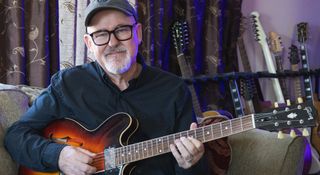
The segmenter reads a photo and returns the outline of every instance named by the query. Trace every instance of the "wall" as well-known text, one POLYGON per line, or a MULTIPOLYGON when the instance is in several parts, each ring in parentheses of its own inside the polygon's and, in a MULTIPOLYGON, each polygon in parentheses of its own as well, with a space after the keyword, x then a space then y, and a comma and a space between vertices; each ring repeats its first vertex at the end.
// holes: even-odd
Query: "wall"
MULTIPOLYGON (((309 26, 309 37, 307 41, 307 49, 310 61, 309 62, 311 69, 320 68, 320 19, 319 15, 320 5, 320 0, 247 0, 243 0, 242 11, 245 16, 249 16, 252 11, 256 11, 260 13, 260 20, 266 33, 272 31, 276 32, 280 35, 285 48, 284 55, 284 68, 289 69, 290 65, 288 57, 288 48, 292 43, 297 44, 297 39, 296 24, 303 22, 308 22, 309 26)), ((254 39, 249 29, 244 35, 245 43, 251 66, 255 71, 267 70, 260 46, 254 39)), ((270 84, 271 82, 265 79, 260 82, 263 87, 267 87, 263 91, 265 99, 274 101, 274 94, 270 84)))

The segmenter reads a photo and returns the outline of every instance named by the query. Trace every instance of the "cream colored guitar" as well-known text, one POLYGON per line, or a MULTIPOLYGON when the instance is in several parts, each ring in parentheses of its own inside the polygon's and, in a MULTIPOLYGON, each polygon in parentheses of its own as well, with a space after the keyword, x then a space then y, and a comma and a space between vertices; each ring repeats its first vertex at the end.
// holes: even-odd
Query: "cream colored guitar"
MULTIPOLYGON (((264 56, 266 63, 269 74, 270 73, 276 74, 276 71, 273 59, 272 58, 267 41, 267 38, 260 21, 259 18, 260 14, 257 12, 255 11, 251 13, 251 17, 254 33, 255 38, 257 42, 261 45, 264 56)), ((277 103, 285 103, 284 98, 280 84, 278 79, 276 78, 271 78, 273 88, 275 93, 277 103)))

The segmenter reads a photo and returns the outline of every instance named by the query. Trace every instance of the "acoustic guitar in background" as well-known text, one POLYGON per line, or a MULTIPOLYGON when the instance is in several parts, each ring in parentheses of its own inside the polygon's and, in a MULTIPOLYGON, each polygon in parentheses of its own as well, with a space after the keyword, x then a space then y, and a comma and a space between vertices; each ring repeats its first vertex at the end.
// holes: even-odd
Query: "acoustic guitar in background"
MULTIPOLYGON (((263 53, 266 63, 269 74, 270 73, 276 74, 276 70, 274 64, 274 62, 271 55, 267 41, 267 38, 260 21, 259 19, 260 15, 258 12, 254 11, 255 12, 252 12, 250 17, 251 17, 254 35, 254 36, 256 40, 260 45, 262 49, 263 53)), ((285 103, 284 98, 280 84, 278 79, 276 78, 271 78, 272 84, 273 89, 276 97, 276 102, 284 104, 285 103)))
MULTIPOLYGON (((308 36, 308 24, 304 22, 297 24, 297 29, 299 46, 300 50, 300 57, 303 71, 310 71, 308 56, 307 47, 306 43, 308 36)), ((305 75, 307 76, 303 76, 303 80, 305 96, 305 100, 308 102, 312 102, 314 106, 316 106, 317 110, 320 110, 320 106, 319 102, 316 97, 316 95, 317 94, 313 94, 311 76, 305 75)), ((319 115, 317 121, 318 125, 311 130, 311 143, 318 153, 318 156, 320 153, 320 146, 319 125, 319 115)), ((319 160, 319 156, 318 157, 319 160)))
MULTIPOLYGON (((228 138, 221 138, 205 144, 206 151, 205 154, 207 155, 209 166, 211 169, 211 175, 218 175, 222 173, 225 174, 231 159, 231 148, 228 142, 228 138)), ((193 72, 191 68, 186 59, 185 55, 187 51, 187 47, 189 42, 188 26, 186 21, 176 21, 172 27, 172 31, 173 41, 176 51, 177 55, 178 63, 180 67, 181 74, 183 78, 193 78, 193 72)), ((193 84, 189 84, 188 87, 191 93, 194 110, 196 115, 199 126, 204 126, 223 121, 227 119, 227 118, 221 115, 215 111, 210 111, 202 112, 198 98, 193 84)))
MULTIPOLYGON (((279 72, 284 72, 283 65, 283 47, 280 36, 275 32, 269 32, 269 46, 272 53, 274 57, 276 64, 276 71, 279 72)), ((285 100, 290 100, 289 91, 287 85, 286 79, 285 77, 283 78, 279 78, 280 85, 284 96, 285 100)))
MULTIPOLYGON (((84 149, 88 150, 97 154, 91 165, 97 168, 97 173, 103 173, 107 175, 128 175, 136 167, 135 162, 160 155, 170 152, 170 144, 174 144, 174 140, 183 137, 193 137, 204 143, 243 132, 256 128, 272 131, 279 130, 285 128, 291 128, 309 127, 314 125, 316 112, 313 106, 307 103, 280 109, 274 109, 265 113, 253 114, 200 127, 193 130, 184 131, 144 141, 128 145, 130 138, 137 129, 139 125, 137 120, 126 113, 122 112, 117 113, 109 117, 100 125, 96 129, 92 130, 87 129, 79 123, 71 119, 63 119, 54 121, 45 128, 42 133, 43 137, 50 139, 56 142, 71 145, 76 145, 84 149)), ((19 171, 19 175, 57 175, 62 174, 59 172, 37 172, 26 167, 20 166, 19 171)))

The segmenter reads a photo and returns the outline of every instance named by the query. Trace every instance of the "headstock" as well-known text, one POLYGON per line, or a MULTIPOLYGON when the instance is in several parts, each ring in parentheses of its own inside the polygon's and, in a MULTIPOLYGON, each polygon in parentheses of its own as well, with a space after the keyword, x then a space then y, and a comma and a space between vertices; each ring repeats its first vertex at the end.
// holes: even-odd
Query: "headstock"
POLYGON ((177 21, 173 24, 172 29, 172 33, 174 45, 176 49, 177 54, 182 54, 186 52, 188 44, 189 44, 189 39, 188 26, 186 21, 177 21))
POLYGON ((300 22, 302 23, 297 24, 298 36, 298 41, 301 43, 305 43, 307 39, 308 27, 308 23, 304 22, 300 22))
POLYGON ((281 54, 283 51, 283 47, 282 43, 281 38, 276 32, 269 32, 269 40, 270 50, 271 50, 273 54, 281 54))
POLYGON ((259 18, 260 14, 258 12, 254 11, 255 12, 252 12, 250 16, 252 24, 255 40, 259 42, 260 44, 264 44, 265 41, 266 43, 266 35, 264 31, 260 21, 259 18))
POLYGON ((289 59, 291 64, 294 65, 298 64, 300 62, 298 50, 297 46, 296 46, 292 44, 289 48, 290 52, 289 53, 289 59))
POLYGON ((240 82, 240 93, 246 101, 251 100, 252 100, 256 91, 255 84, 254 85, 254 80, 252 79, 241 79, 240 82))
POLYGON ((255 120, 256 128, 258 128, 270 131, 275 131, 283 129, 303 128, 315 126, 316 122, 315 116, 316 117, 317 116, 317 112, 312 103, 313 102, 306 102, 308 103, 299 104, 291 106, 284 107, 280 107, 272 110, 269 112, 257 114, 255 116, 255 120))

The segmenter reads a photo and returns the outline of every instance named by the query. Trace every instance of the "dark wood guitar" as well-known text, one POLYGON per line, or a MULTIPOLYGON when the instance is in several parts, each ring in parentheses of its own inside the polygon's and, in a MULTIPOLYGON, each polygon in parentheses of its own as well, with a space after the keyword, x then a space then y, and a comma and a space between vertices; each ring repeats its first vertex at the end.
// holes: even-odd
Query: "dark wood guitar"
MULTIPOLYGON (((172 25, 172 30, 173 42, 176 50, 178 63, 179 65, 181 74, 183 78, 192 78, 193 76, 193 72, 191 68, 187 62, 185 55, 189 41, 188 27, 186 21, 177 21, 172 25)), ((200 103, 199 103, 197 94, 195 88, 193 84, 189 84, 188 87, 191 93, 194 110, 198 120, 199 118, 200 120, 204 118, 204 114, 202 112, 200 103)))
MULTIPOLYGON (((289 59, 291 66, 291 70, 294 71, 299 71, 299 62, 300 62, 298 49, 297 46, 292 44, 289 48, 290 52, 289 53, 289 59)), ((294 94, 296 100, 297 98, 297 103, 303 103, 303 98, 301 84, 300 77, 295 77, 293 78, 293 82, 294 94)))
MULTIPOLYGON (((300 55, 302 67, 302 70, 306 71, 310 71, 308 56, 306 46, 306 42, 308 37, 307 32, 308 34, 308 24, 304 22, 297 24, 298 35, 298 39, 300 47, 300 55)), ((305 96, 305 100, 309 102, 309 101, 313 103, 316 107, 320 107, 319 101, 315 100, 313 96, 316 96, 316 94, 313 94, 311 76, 303 76, 303 80, 305 96)), ((320 136, 318 132, 319 130, 319 126, 317 126, 311 129, 311 143, 318 153, 319 155, 320 153, 320 136)), ((320 122, 319 116, 318 118, 318 122, 320 122)))
MULTIPOLYGON (((205 153, 209 164, 211 168, 211 174, 216 175, 220 174, 225 171, 225 174, 231 159, 231 148, 226 137, 221 139, 215 140, 206 144, 205 145, 206 152, 205 153), (226 163, 220 163, 224 161, 226 163)), ((193 76, 193 72, 191 68, 186 59, 185 54, 187 50, 189 36, 187 22, 185 21, 177 21, 173 24, 172 29, 173 43, 175 47, 177 55, 178 62, 182 76, 182 77, 186 78, 190 78, 193 76)), ((221 121, 228 119, 221 116, 223 115, 217 115, 217 111, 208 111, 202 112, 196 91, 192 83, 188 85, 188 86, 192 96, 192 100, 194 109, 197 119, 199 126, 203 126, 207 125, 221 121)))
MULTIPOLYGON (((284 108, 279 108, 265 113, 253 114, 217 123, 212 124, 195 129, 172 134, 132 144, 128 144, 130 138, 138 128, 138 121, 127 113, 121 112, 115 114, 107 118, 100 126, 93 130, 89 130, 77 122, 71 119, 65 119, 57 120, 49 124, 43 131, 43 136, 58 143, 62 143, 81 147, 97 154, 91 165, 97 168, 97 173, 103 173, 107 175, 129 175, 134 167, 134 162, 170 152, 169 144, 174 144, 174 140, 183 137, 193 137, 204 143, 246 131, 256 128, 273 131, 285 128, 308 127, 315 125, 316 110, 308 103, 284 108)), ((59 172, 55 172, 47 173, 34 171, 25 167, 20 167, 19 175, 59 175, 59 172)))

